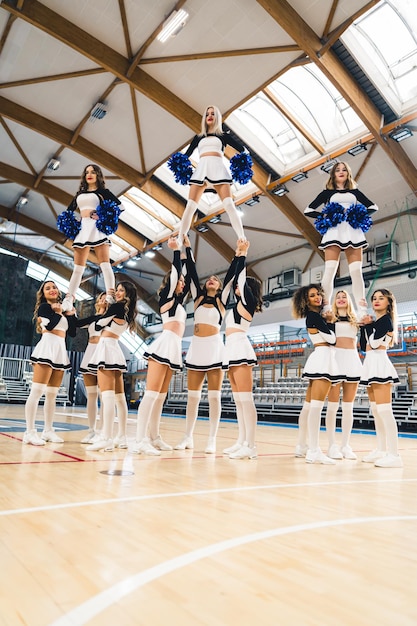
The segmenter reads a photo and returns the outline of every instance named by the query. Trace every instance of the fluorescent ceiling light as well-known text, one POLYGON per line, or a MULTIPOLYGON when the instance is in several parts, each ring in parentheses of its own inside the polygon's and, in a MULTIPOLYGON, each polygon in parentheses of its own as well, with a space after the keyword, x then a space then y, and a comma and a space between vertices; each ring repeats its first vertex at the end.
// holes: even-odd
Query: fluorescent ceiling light
POLYGON ((188 19, 189 15, 185 10, 181 9, 178 11, 173 11, 164 23, 161 31, 157 37, 157 40, 163 43, 167 41, 170 37, 178 34, 182 29, 185 25, 188 19))

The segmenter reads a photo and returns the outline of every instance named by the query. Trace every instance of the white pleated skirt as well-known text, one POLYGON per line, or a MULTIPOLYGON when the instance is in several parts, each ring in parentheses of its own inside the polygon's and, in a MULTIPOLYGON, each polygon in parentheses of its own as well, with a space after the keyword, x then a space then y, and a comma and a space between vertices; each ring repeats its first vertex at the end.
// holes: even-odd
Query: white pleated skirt
POLYGON ((364 233, 360 228, 354 228, 347 222, 342 222, 342 223, 329 229, 323 236, 320 244, 318 248, 323 250, 327 247, 334 245, 344 249, 352 247, 353 248, 367 248, 368 246, 364 233))
POLYGON ((224 347, 223 369, 227 370, 231 367, 242 365, 251 366, 256 365, 257 361, 256 355, 248 337, 245 332, 235 332, 226 336, 225 349, 224 347))
POLYGON ((372 384, 380 384, 391 383, 395 385, 400 383, 398 375, 385 350, 378 350, 367 351, 365 356, 360 384, 364 386, 369 386, 372 384))
POLYGON ((196 168, 191 177, 190 184, 202 185, 207 181, 213 185, 227 183, 232 185, 232 179, 229 171, 222 156, 203 156, 198 163, 196 168))
POLYGON ((179 370, 183 368, 182 351, 182 340, 180 336, 169 330, 163 330, 162 334, 149 346, 149 350, 145 351, 144 356, 145 359, 151 359, 167 365, 173 370, 179 370))
POLYGON ((89 217, 83 217, 81 220, 81 229, 73 242, 73 248, 95 247, 104 244, 112 244, 106 235, 98 230, 96 226, 97 221, 89 217))
POLYGON ((79 372, 84 373, 95 373, 88 368, 88 364, 89 364, 94 353, 98 345, 98 343, 88 343, 84 354, 83 358, 79 367, 79 372))
POLYGON ((343 381, 343 377, 339 372, 336 360, 335 349, 333 346, 317 346, 307 359, 303 372, 302 377, 310 380, 323 379, 327 379, 333 384, 343 381))
POLYGON ((30 359, 33 364, 38 363, 48 365, 53 369, 62 370, 70 369, 70 364, 64 338, 49 332, 44 332, 42 336, 31 355, 30 359))
POLYGON ((359 382, 362 375, 362 364, 357 349, 347 349, 334 347, 338 373, 342 375, 345 382, 359 382))
POLYGON ((120 346, 118 339, 107 337, 101 337, 99 341, 88 365, 88 369, 91 373, 95 373, 98 369, 126 371, 127 367, 125 358, 120 346))
POLYGON ((193 336, 185 359, 185 367, 193 370, 206 371, 223 367, 224 344, 219 333, 208 337, 203 337, 193 336))

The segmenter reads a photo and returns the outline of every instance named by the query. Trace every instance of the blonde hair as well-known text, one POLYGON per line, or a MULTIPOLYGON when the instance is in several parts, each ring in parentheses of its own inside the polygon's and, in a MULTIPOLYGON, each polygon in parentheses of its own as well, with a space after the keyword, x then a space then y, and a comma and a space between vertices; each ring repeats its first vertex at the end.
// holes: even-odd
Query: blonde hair
POLYGON ((202 117, 201 126, 201 135, 206 136, 207 134, 206 116, 208 109, 212 108, 214 111, 214 123, 212 132, 215 134, 223 134, 222 119, 222 115, 220 111, 217 106, 212 105, 208 105, 205 109, 202 117))
POLYGON ((344 289, 339 289, 336 293, 333 302, 332 307, 332 311, 336 318, 340 318, 339 317, 338 309, 336 305, 336 299, 338 294, 340 293, 344 294, 347 300, 346 316, 351 324, 357 324, 357 317, 355 311, 353 307, 352 301, 348 293, 344 289))
POLYGON ((337 188, 336 183, 336 169, 339 165, 343 165, 346 169, 348 174, 347 179, 345 182, 344 187, 346 189, 357 189, 357 184, 353 178, 352 172, 350 166, 346 162, 340 161, 335 163, 332 168, 330 172, 328 181, 326 185, 326 189, 334 190, 337 188))

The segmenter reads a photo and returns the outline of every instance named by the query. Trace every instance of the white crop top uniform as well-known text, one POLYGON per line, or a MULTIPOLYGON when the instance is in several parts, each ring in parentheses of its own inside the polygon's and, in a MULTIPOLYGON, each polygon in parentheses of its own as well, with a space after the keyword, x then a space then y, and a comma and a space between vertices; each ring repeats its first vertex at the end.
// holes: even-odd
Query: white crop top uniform
POLYGON ((360 384, 365 386, 369 386, 373 384, 399 384, 398 374, 388 356, 387 349, 390 345, 392 338, 393 326, 390 316, 386 314, 380 318, 360 328, 360 341, 361 349, 365 351, 365 356, 360 384))
POLYGON ((335 350, 336 360, 339 372, 343 377, 343 381, 350 383, 359 383, 362 373, 362 363, 360 359, 356 344, 358 329, 356 324, 350 322, 345 318, 338 318, 335 324, 335 328, 336 342, 338 338, 345 338, 352 339, 352 346, 349 348, 343 348, 336 345, 335 350))
POLYGON ((110 240, 105 234, 98 230, 97 225, 97 220, 91 217, 99 205, 102 200, 109 200, 118 205, 121 204, 120 200, 106 188, 101 188, 94 191, 84 191, 77 194, 73 199, 68 209, 74 211, 78 209, 81 214, 81 230, 75 238, 73 242, 73 247, 77 248, 90 247, 95 247, 104 244, 111 244, 110 240))
MULTIPOLYGON (((184 288, 181 294, 176 294, 175 290, 182 272, 182 265, 179 250, 175 250, 170 274, 167 282, 164 288, 159 292, 159 302, 160 310, 167 305, 171 306, 161 314, 162 321, 164 326, 162 334, 150 345, 148 350, 144 354, 144 358, 148 360, 153 360, 163 364, 175 371, 181 370, 183 366, 182 355, 182 348, 181 343, 184 332, 187 315, 183 303, 188 293, 190 281, 186 271, 184 288), (172 322, 176 322, 181 325, 181 330, 176 332, 165 326, 172 322)), ((188 255, 190 249, 186 247, 186 254, 188 255)))
POLYGON ((99 316, 95 324, 96 330, 101 332, 100 339, 88 364, 88 371, 95 372, 100 369, 111 370, 126 371, 127 367, 125 358, 117 338, 103 336, 103 331, 106 330, 119 337, 128 329, 128 323, 125 319, 124 303, 116 302, 110 306, 108 310, 103 316, 99 316), (125 320, 122 324, 116 322, 115 318, 125 320))
POLYGON ((314 347, 314 351, 310 354, 304 367, 302 376, 310 380, 327 379, 333 384, 343 381, 343 376, 339 373, 336 361, 334 345, 336 341, 336 336, 334 330, 334 325, 327 323, 318 312, 308 311, 306 319, 306 324, 310 339, 314 347), (312 329, 318 330, 313 334, 312 329))
POLYGON ((245 148, 241 143, 236 140, 228 133, 216 134, 196 135, 193 139, 188 149, 185 154, 190 157, 196 148, 199 154, 199 161, 196 168, 191 177, 190 184, 203 185, 209 183, 210 185, 223 184, 232 184, 232 179, 228 168, 225 159, 223 158, 226 145, 230 145, 235 148, 238 152, 242 152, 245 148), (219 156, 204 156, 210 153, 217 153, 219 156))
MULTIPOLYGON (((325 189, 310 204, 303 213, 308 217, 316 218, 321 215, 321 211, 316 210, 322 205, 326 206, 330 203, 340 204, 346 211, 351 205, 361 204, 366 207, 368 215, 370 215, 378 210, 378 206, 371 201, 361 192, 357 189, 335 190, 329 190, 325 189)), ((366 249, 368 245, 364 233, 360 227, 354 229, 347 221, 343 221, 336 226, 329 228, 322 238, 319 249, 324 249, 332 245, 345 249, 349 247, 366 249)))
POLYGON ((31 362, 35 364, 49 365, 52 369, 63 370, 70 369, 70 364, 66 347, 65 339, 52 331, 61 331, 75 337, 75 315, 66 317, 54 311, 49 303, 42 303, 38 310, 38 315, 42 332, 41 339, 35 347, 30 358, 31 362))

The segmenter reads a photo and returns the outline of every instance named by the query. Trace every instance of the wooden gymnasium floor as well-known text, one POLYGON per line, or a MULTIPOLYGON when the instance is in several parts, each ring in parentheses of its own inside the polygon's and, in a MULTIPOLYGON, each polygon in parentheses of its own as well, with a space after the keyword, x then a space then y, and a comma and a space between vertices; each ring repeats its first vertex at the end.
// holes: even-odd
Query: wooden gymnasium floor
MULTIPOLYGON (((132 455, 124 451, 89 453, 78 443, 87 422, 81 409, 57 409, 57 420, 72 429, 64 433, 65 443, 38 448, 21 444, 22 433, 8 427, 22 427, 23 406, 1 405, 0 463, 1 467, 0 548, 0 626, 81 626, 201 625, 278 626, 414 626, 417 622, 416 582, 417 578, 417 438, 403 437, 399 440, 404 469, 379 469, 359 461, 339 461, 336 466, 309 465, 293 456, 296 434, 295 428, 261 425, 258 431, 258 461, 232 461, 221 455, 221 449, 235 441, 236 425, 222 421, 218 438, 218 455, 204 455, 208 426, 207 421, 197 421, 194 451, 164 453, 160 458, 132 455)), ((180 440, 184 424, 183 418, 163 416, 162 436, 173 445, 180 440)), ((353 434, 352 446, 360 456, 374 447, 373 434, 353 434)), ((136 424, 132 413, 128 433, 133 438, 136 424)))

